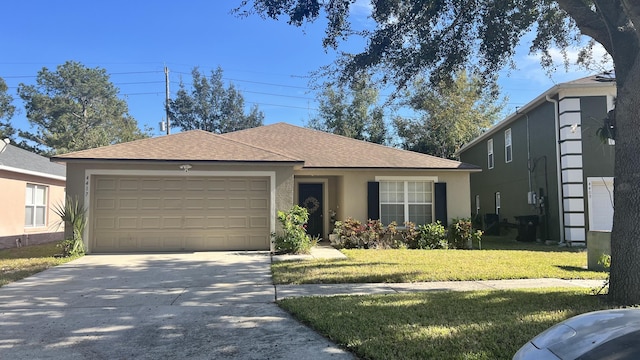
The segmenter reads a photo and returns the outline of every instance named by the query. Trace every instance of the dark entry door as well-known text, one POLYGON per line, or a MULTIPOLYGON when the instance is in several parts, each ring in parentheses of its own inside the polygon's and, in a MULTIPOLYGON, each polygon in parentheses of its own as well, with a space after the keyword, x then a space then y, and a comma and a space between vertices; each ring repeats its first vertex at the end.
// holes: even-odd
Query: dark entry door
POLYGON ((299 195, 299 206, 307 208, 309 214, 309 218, 307 226, 307 233, 312 236, 316 236, 323 237, 323 183, 300 183, 298 191, 299 195))

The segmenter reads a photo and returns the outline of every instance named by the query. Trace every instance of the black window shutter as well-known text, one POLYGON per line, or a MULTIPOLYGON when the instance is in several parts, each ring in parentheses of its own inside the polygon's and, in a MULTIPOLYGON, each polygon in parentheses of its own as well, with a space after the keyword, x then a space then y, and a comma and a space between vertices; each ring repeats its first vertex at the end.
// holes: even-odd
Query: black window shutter
POLYGON ((380 220, 379 209, 379 182, 368 182, 368 202, 367 207, 368 219, 375 220, 380 220))
POLYGON ((435 221, 440 221, 445 227, 448 226, 447 205, 446 183, 435 183, 435 188, 434 190, 435 194, 434 198, 435 202, 435 221))

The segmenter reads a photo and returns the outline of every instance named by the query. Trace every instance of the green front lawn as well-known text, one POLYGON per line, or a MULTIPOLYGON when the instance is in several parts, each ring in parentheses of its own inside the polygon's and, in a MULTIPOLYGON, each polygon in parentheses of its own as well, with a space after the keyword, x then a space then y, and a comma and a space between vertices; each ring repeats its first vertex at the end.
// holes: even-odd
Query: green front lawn
POLYGON ((535 290, 457 292, 431 292, 387 295, 292 298, 279 301, 279 305, 316 330, 338 344, 364 359, 510 359, 519 348, 538 333, 556 323, 577 314, 609 307, 600 296, 591 295, 588 289, 539 289, 535 290))
POLYGON ((56 247, 56 242, 39 245, 27 246, 18 248, 0 249, 0 287, 42 271, 50 267, 71 261, 78 257, 59 258, 53 256, 60 253, 60 249, 56 247))
POLYGON ((273 280, 277 284, 336 283, 386 283, 461 280, 482 280, 540 278, 586 279, 606 279, 607 273, 586 270, 587 254, 584 249, 564 248, 534 243, 520 243, 502 238, 485 238, 482 243, 484 250, 341 250, 348 256, 348 260, 325 260, 280 262, 272 264, 273 280))

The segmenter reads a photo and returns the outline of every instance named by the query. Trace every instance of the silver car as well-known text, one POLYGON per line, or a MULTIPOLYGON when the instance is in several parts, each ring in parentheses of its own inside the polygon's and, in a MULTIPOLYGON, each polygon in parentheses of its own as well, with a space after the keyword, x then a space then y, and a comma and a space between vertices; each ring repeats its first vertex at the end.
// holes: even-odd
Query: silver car
POLYGON ((597 311, 583 314, 573 317, 557 324, 539 334, 521 348, 514 356, 513 360, 542 360, 553 359, 570 360, 579 359, 583 360, 608 359, 613 360, 640 359, 640 309, 634 308, 597 311))

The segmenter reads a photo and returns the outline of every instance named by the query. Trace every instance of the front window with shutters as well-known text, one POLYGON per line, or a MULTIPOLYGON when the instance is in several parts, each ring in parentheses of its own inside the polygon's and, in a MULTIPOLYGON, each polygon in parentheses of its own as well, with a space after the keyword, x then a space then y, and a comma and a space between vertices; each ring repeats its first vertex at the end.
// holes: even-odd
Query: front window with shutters
POLYGON ((27 184, 25 196, 25 227, 41 227, 46 226, 47 193, 48 188, 46 186, 33 184, 27 184))
POLYGON ((401 227, 407 220, 417 225, 431 223, 433 220, 433 181, 388 180, 390 181, 380 181, 380 219, 382 223, 386 225, 394 221, 401 227))

